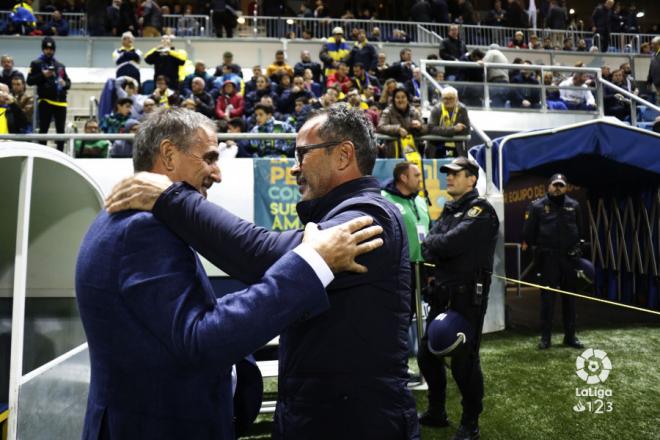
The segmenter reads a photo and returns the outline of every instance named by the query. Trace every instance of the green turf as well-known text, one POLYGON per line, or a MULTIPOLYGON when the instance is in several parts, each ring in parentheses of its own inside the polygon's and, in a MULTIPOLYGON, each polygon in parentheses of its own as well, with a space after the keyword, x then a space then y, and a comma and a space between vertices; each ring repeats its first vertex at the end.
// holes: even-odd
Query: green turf
MULTIPOLYGON (((574 389, 590 387, 576 375, 575 359, 582 351, 558 345, 542 352, 536 349, 538 338, 535 334, 510 331, 484 335, 481 351, 485 385, 484 411, 480 420, 482 440, 544 439, 573 440, 619 439, 626 440, 660 440, 660 326, 654 327, 633 327, 617 329, 595 329, 580 331, 580 337, 587 347, 605 350, 614 367, 605 383, 593 387, 612 389, 613 396, 603 398, 612 403, 612 411, 599 414, 586 410, 579 413, 573 410, 579 399, 586 407, 588 399, 592 401, 592 409, 596 409, 593 402, 597 397, 576 397, 574 389)), ((449 372, 447 407, 452 426, 444 429, 422 429, 422 440, 451 439, 460 417, 460 396, 449 372)), ((266 439, 271 426, 269 414, 259 417, 250 439, 266 439)), ((413 391, 420 411, 426 408, 426 395, 424 391, 413 391)), ((556 333, 553 340, 559 343, 562 335, 556 333)), ((412 358, 410 365, 414 371, 417 367, 412 358)), ((274 390, 271 382, 266 389, 274 390)))

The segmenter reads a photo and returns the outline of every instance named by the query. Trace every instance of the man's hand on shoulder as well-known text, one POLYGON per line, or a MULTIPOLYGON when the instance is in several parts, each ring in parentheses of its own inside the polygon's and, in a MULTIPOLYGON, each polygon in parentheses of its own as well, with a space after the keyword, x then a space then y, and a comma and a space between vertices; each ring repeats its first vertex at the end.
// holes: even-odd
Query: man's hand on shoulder
POLYGON ((130 209, 150 211, 158 198, 173 182, 165 175, 146 172, 140 172, 133 176, 125 179, 115 186, 110 194, 105 201, 105 208, 109 213, 113 213, 130 209))
POLYGON ((348 271, 363 273, 367 272, 367 268, 355 262, 357 256, 374 250, 383 245, 383 240, 379 238, 371 239, 382 233, 383 229, 379 226, 370 226, 373 222, 373 218, 366 216, 362 216, 342 224, 321 231, 315 223, 308 223, 305 228, 303 242, 308 244, 314 248, 329 266, 333 273, 348 271))

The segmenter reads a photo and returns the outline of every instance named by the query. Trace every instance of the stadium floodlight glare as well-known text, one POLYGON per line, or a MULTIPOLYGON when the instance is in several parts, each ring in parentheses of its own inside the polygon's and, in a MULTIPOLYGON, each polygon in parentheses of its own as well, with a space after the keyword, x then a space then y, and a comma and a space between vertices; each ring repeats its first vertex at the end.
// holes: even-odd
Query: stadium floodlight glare
POLYGON ((571 8, 569 11, 570 16, 571 15, 575 14, 575 9, 571 8))
POLYGON ((242 24, 241 25, 245 23, 245 18, 241 16, 242 17, 238 17, 237 22, 238 24, 242 24))
POLYGON ((294 20, 290 18, 286 20, 286 22, 288 25, 292 25, 294 24, 294 20))
POLYGON ((636 14, 636 18, 643 18, 645 15, 644 11, 640 11, 636 14))

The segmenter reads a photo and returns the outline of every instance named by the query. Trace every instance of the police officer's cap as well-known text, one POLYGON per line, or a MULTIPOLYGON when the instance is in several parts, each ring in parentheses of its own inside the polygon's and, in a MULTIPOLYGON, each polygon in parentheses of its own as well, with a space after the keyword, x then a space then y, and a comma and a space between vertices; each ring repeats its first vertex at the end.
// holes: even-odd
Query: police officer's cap
POLYGON ((466 157, 458 157, 451 162, 440 167, 440 171, 443 173, 447 173, 451 171, 456 172, 464 169, 468 171, 472 175, 478 176, 479 166, 474 160, 466 157))
POLYGON ((472 340, 474 333, 468 321, 460 314, 452 310, 449 310, 444 313, 439 314, 429 325, 427 330, 428 342, 428 348, 435 356, 446 356, 454 354, 460 349, 468 344, 472 344, 472 340))
POLYGON ((549 180, 549 185, 553 185, 556 183, 560 183, 567 187, 568 183, 568 180, 567 182, 566 176, 560 173, 557 173, 552 176, 549 180))

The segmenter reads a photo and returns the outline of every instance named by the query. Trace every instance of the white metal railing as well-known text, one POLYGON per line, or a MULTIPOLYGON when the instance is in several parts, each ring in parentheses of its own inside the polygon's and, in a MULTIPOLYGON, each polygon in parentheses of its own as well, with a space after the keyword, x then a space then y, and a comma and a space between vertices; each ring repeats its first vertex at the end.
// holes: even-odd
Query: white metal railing
POLYGON ((638 96, 633 93, 618 86, 602 78, 598 79, 604 86, 613 90, 623 95, 626 99, 630 106, 630 116, 632 125, 637 125, 637 110, 636 108, 637 104, 644 105, 656 111, 656 112, 660 112, 660 107, 638 96))
MULTIPOLYGON (((507 82, 493 82, 445 81, 438 82, 433 80, 427 72, 427 66, 438 66, 460 68, 483 69, 483 78, 488 78, 489 69, 508 70, 523 70, 540 72, 539 78, 543 78, 544 72, 583 72, 591 75, 596 79, 594 88, 589 90, 595 91, 596 109, 591 113, 597 113, 601 118, 603 114, 603 106, 602 102, 603 94, 600 69, 595 68, 560 66, 536 65, 502 63, 466 62, 458 61, 432 60, 420 60, 420 67, 422 71, 422 105, 428 108, 431 103, 428 96, 428 87, 429 83, 435 88, 442 89, 443 85, 452 85, 459 91, 459 99, 463 92, 469 91, 473 95, 475 88, 483 89, 482 93, 477 95, 481 100, 481 106, 476 106, 487 110, 492 108, 491 98, 497 96, 503 105, 498 105, 498 109, 512 109, 506 106, 506 96, 509 91, 516 89, 538 89, 540 93, 540 107, 526 107, 525 111, 549 112, 546 95, 547 89, 558 89, 585 90, 580 87, 560 87, 556 85, 545 85, 542 80, 537 84, 519 84, 507 82)), ((555 110, 561 112, 567 110, 555 110)))

